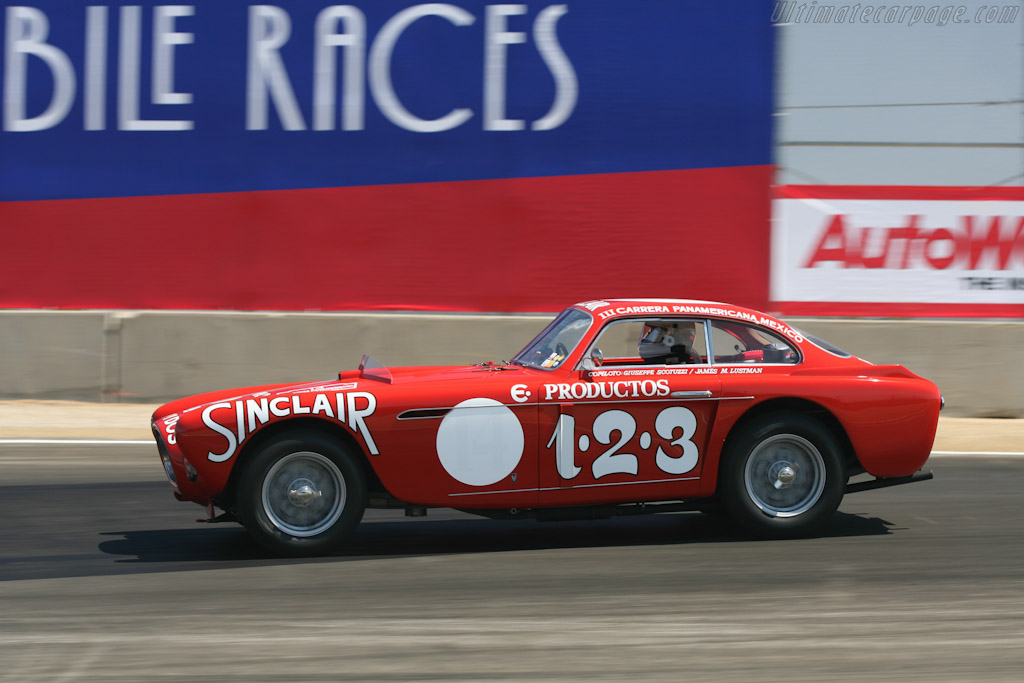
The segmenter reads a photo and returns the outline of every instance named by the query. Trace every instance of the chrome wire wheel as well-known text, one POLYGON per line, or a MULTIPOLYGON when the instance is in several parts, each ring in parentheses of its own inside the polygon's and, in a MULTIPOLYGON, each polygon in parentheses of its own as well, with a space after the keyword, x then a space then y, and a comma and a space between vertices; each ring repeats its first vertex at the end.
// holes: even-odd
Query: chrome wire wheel
POLYGON ((743 480, 747 495, 753 504, 769 517, 782 518, 796 517, 812 509, 821 497, 826 485, 826 466, 820 451, 808 440, 795 434, 777 434, 758 443, 747 458, 743 474, 743 480))
POLYGON ((341 516, 346 507, 347 489, 344 476, 335 462, 323 455, 309 451, 298 451, 284 456, 275 462, 263 479, 261 494, 263 508, 271 524, 290 536, 304 538, 315 536, 331 529, 341 516))

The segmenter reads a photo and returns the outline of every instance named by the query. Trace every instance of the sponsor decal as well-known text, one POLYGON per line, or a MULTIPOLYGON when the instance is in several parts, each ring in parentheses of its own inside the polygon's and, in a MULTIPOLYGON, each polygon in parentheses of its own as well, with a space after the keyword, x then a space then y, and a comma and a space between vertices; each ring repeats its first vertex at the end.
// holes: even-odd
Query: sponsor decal
POLYGON ((540 366, 544 368, 548 368, 557 367, 565 358, 565 356, 554 351, 540 366))
POLYGON ((663 397, 669 394, 670 388, 667 380, 626 380, 611 382, 585 382, 550 384, 543 384, 543 400, 570 400, 626 398, 644 398, 663 397))
POLYGON ((177 422, 180 420, 180 415, 175 414, 163 419, 164 427, 164 431, 166 438, 167 444, 176 444, 176 435, 175 430, 177 422))
POLYGON ((748 322, 769 328, 776 331, 797 342, 805 341, 801 334, 784 323, 764 315, 759 315, 754 312, 713 305, 697 304, 675 304, 665 305, 623 306, 600 312, 597 316, 602 320, 620 315, 643 314, 682 314, 700 316, 715 316, 748 322))
POLYGON ((634 369, 612 370, 596 369, 590 372, 590 376, 595 378, 604 377, 640 376, 654 376, 657 371, 653 368, 646 368, 642 369, 634 369))
POLYGON ((698 366, 694 367, 670 367, 645 370, 596 370, 591 372, 591 377, 614 377, 628 375, 662 376, 667 375, 704 375, 727 374, 761 374, 764 369, 760 367, 729 367, 698 366))
POLYGON ((583 308, 592 312, 596 310, 610 305, 609 302, 603 301, 590 301, 576 304, 577 307, 583 308))
POLYGON ((208 452, 207 457, 211 462, 224 462, 231 458, 247 437, 263 425, 278 418, 300 415, 327 417, 345 425, 362 437, 371 455, 379 455, 378 450, 366 423, 366 419, 374 414, 377 404, 376 397, 368 392, 339 392, 329 393, 281 395, 273 398, 259 397, 216 403, 203 408, 202 421, 210 429, 224 437, 226 444, 222 453, 208 452))
MULTIPOLYGON (((543 384, 540 398, 545 401, 556 401, 579 400, 652 398, 669 396, 670 388, 667 379, 647 379, 643 380, 625 380, 609 382, 584 382, 543 384)), ((512 400, 517 403, 524 403, 531 398, 532 393, 526 384, 517 384, 512 386, 510 392, 512 400)), ((609 371, 607 375, 630 374, 634 373, 653 376, 654 370, 633 371, 625 370, 621 371, 609 371)))
POLYGON ((524 384, 516 384, 511 387, 511 399, 517 403, 524 403, 531 397, 532 393, 528 388, 528 385, 524 384))
POLYGON ((597 316, 603 320, 616 315, 641 314, 655 314, 668 313, 672 310, 666 305, 635 305, 633 306, 622 306, 600 312, 597 316))
MULTIPOLYGON (((639 473, 639 456, 633 451, 640 450, 649 453, 654 442, 650 431, 642 431, 636 444, 631 441, 638 431, 637 419, 626 411, 614 409, 603 412, 596 416, 589 431, 593 438, 579 431, 575 416, 561 413, 545 449, 554 449, 556 470, 562 480, 574 480, 584 468, 577 464, 577 454, 583 455, 594 450, 595 443, 608 447, 591 462, 591 473, 595 480, 611 474, 627 474, 635 476, 639 473)), ((659 412, 654 421, 653 432, 668 443, 658 445, 654 453, 655 463, 659 470, 671 475, 681 475, 691 472, 699 462, 699 448, 693 440, 698 428, 697 416, 690 409, 679 406, 671 406, 659 412)))
POLYGON ((989 305, 1002 306, 1024 303, 1024 202, 1012 196, 990 199, 967 199, 958 188, 903 188, 908 198, 884 198, 893 192, 884 188, 841 188, 838 198, 829 197, 829 191, 821 190, 823 198, 808 196, 781 198, 774 202, 771 297, 786 311, 787 303, 841 303, 870 304, 881 314, 888 308, 906 310, 908 305, 935 312, 935 305, 989 305))
POLYGON ((660 374, 656 368, 643 368, 640 369, 606 370, 594 370, 590 373, 592 377, 609 377, 632 376, 652 376, 656 374, 660 374))
POLYGON ((195 46, 218 41, 218 31, 246 32, 245 53, 218 56, 245 60, 247 77, 242 92, 246 130, 268 130, 277 119, 286 131, 363 131, 366 127, 366 111, 372 106, 396 127, 419 133, 437 133, 457 128, 475 118, 484 131, 548 131, 562 126, 575 112, 579 91, 576 70, 559 39, 558 24, 569 11, 565 4, 548 5, 529 18, 524 4, 487 4, 478 15, 450 3, 423 3, 400 9, 373 34, 374 18, 353 5, 329 5, 320 10, 309 26, 296 26, 288 8, 258 3, 230 14, 237 26, 218 23, 220 16, 206 17, 192 5, 157 5, 150 9, 125 5, 112 12, 105 6, 90 6, 73 19, 84 35, 86 63, 76 63, 73 45, 49 37, 51 18, 40 8, 13 6, 7 8, 6 85, 2 125, 5 132, 34 132, 56 127, 73 113, 79 87, 84 94, 84 130, 188 132, 205 123, 191 118, 143 118, 141 112, 166 105, 185 106, 184 112, 212 114, 212 107, 196 108, 197 94, 186 89, 196 80, 195 46), (479 62, 483 72, 481 113, 454 105, 440 118, 422 119, 404 104, 410 94, 392 79, 392 60, 410 34, 435 33, 438 40, 478 23, 482 19, 483 44, 477 54, 464 57, 479 62), (512 97, 523 89, 508 81, 506 64, 514 55, 509 46, 530 43, 553 86, 545 112, 529 120, 510 117, 506 109, 518 104, 512 97), (294 74, 305 69, 317 72, 312 87, 313 116, 309 120, 300 105, 301 83, 293 83, 294 74), (141 86, 142 55, 152 53, 152 86, 149 100, 141 86), (295 33, 311 43, 312 49, 297 53, 285 49, 295 33), (106 58, 115 39, 120 47, 116 54, 116 80, 106 58), (48 104, 40 114, 29 107, 33 94, 48 104), (305 55, 315 63, 297 63, 295 54, 305 55), (42 64, 29 69, 29 57, 35 57, 42 64), (116 98, 116 117, 106 106, 116 98), (343 59, 344 78, 335 75, 343 59), (145 21, 153 23, 151 32, 143 30, 145 21), (533 30, 509 30, 512 25, 533 30))
POLYGON ((888 227, 855 227, 851 215, 837 214, 827 221, 803 269, 831 263, 840 268, 897 269, 925 268, 939 270, 954 268, 973 270, 987 268, 1004 271, 1024 264, 1024 217, 991 216, 986 224, 984 217, 966 215, 958 217, 959 228, 944 227, 928 228, 921 224, 921 215, 909 215, 903 225, 888 227))

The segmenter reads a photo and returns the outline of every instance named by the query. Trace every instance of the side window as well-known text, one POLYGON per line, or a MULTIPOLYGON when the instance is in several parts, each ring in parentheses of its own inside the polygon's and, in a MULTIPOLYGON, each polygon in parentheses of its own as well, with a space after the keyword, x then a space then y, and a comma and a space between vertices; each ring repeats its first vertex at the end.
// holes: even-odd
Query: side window
POLYGON ((659 365, 678 364, 700 364, 707 363, 706 341, 703 322, 683 319, 645 319, 612 322, 604 328, 591 348, 600 350, 606 366, 655 364, 659 365))
POLYGON ((738 363, 765 364, 793 364, 799 362, 799 354, 789 343, 777 335, 762 329, 743 324, 724 321, 712 321, 711 328, 715 363, 731 364, 738 363))

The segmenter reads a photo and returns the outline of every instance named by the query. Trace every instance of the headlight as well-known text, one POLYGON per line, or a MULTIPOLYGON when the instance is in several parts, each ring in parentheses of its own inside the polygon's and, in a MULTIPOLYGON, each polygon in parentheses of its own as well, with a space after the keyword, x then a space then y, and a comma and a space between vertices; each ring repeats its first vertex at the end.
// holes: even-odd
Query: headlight
POLYGON ((176 478, 170 458, 165 444, 157 426, 153 424, 153 431, 158 448, 158 452, 164 468, 166 476, 171 483, 176 486, 176 478))

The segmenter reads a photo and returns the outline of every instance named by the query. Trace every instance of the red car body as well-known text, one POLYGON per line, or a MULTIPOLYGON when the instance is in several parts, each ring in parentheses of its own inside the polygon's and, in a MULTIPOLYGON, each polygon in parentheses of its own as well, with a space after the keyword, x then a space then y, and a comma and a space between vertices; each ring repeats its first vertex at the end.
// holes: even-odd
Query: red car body
POLYGON ((938 387, 901 366, 875 365, 845 353, 763 313, 727 304, 688 300, 632 299, 583 302, 567 309, 512 361, 456 367, 383 368, 366 356, 359 370, 341 372, 336 380, 227 390, 184 398, 162 406, 153 415, 153 431, 176 497, 236 516, 272 550, 291 554, 326 553, 341 540, 309 510, 321 504, 344 517, 326 497, 343 498, 342 505, 365 507, 456 508, 493 516, 583 516, 624 511, 693 509, 720 502, 754 533, 786 537, 820 530, 857 473, 876 477, 861 489, 914 481, 930 454, 942 401, 938 387), (275 451, 258 466, 249 463, 268 448, 275 451), (354 470, 330 465, 340 458, 356 463, 354 470), (345 454, 312 457, 334 446, 345 454))

